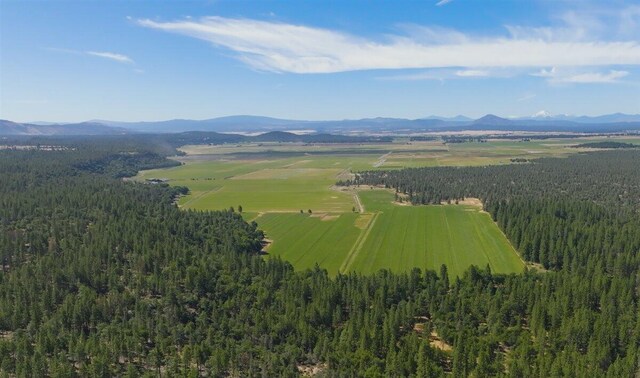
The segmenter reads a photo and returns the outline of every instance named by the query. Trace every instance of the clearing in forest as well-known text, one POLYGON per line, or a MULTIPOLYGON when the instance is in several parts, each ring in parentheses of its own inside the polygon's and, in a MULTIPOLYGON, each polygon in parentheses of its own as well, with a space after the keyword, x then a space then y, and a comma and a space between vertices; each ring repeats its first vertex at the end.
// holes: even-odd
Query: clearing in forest
POLYGON ((445 263, 452 275, 461 275, 471 264, 483 268, 488 264, 494 272, 505 273, 522 271, 524 264, 506 238, 487 213, 472 205, 399 206, 392 204, 393 194, 385 190, 360 191, 361 197, 367 209, 378 211, 379 216, 362 248, 363 252, 359 253, 350 267, 364 273, 374 272, 383 267, 396 271, 407 271, 411 266, 436 270, 445 263))
POLYGON ((415 267, 438 270, 441 264, 446 264, 452 277, 462 274, 472 264, 483 268, 488 264, 495 273, 521 272, 524 265, 516 252, 488 214, 482 211, 480 203, 463 203, 459 205, 415 206, 393 203, 393 193, 385 190, 335 188, 336 181, 349 179, 353 172, 371 169, 390 169, 416 166, 502 164, 515 157, 557 156, 575 152, 566 140, 549 140, 534 142, 498 141, 444 145, 440 142, 412 143, 405 142, 363 145, 329 145, 307 146, 292 144, 281 144, 246 146, 219 146, 185 147, 191 153, 183 158, 183 166, 141 172, 137 179, 166 178, 170 184, 189 187, 191 193, 178 201, 184 209, 215 210, 242 207, 244 220, 257 222, 270 241, 267 258, 278 256, 292 263, 296 269, 312 268, 316 263, 333 274, 352 271, 371 273, 381 269, 407 271, 415 267))
POLYGON ((393 194, 386 190, 359 190, 359 194, 368 213, 346 213, 329 216, 315 216, 307 214, 267 213, 255 219, 259 226, 273 242, 266 251, 270 257, 278 256, 292 263, 296 269, 313 268, 316 264, 328 270, 330 274, 353 271, 364 273, 372 273, 382 269, 390 269, 397 272, 408 271, 415 267, 436 270, 445 263, 452 277, 460 275, 472 264, 483 268, 488 264, 495 273, 522 272, 524 264, 509 242, 488 214, 475 205, 400 206, 393 204, 393 194))

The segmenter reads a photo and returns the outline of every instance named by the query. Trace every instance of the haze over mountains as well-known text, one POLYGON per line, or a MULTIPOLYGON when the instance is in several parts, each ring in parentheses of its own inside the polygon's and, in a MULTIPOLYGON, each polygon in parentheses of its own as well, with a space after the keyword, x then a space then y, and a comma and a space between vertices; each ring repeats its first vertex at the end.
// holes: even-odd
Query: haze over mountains
POLYGON ((0 120, 0 135, 109 135, 143 133, 174 133, 190 131, 199 131, 233 133, 258 133, 272 131, 287 131, 301 133, 324 133, 328 132, 340 134, 387 133, 406 133, 464 131, 468 130, 481 131, 495 130, 500 131, 553 132, 619 132, 640 130, 640 114, 626 114, 618 113, 592 117, 586 116, 554 115, 541 111, 529 117, 505 118, 490 114, 477 119, 473 119, 460 115, 453 117, 430 116, 418 119, 390 118, 370 118, 354 120, 338 120, 316 121, 282 119, 258 116, 237 115, 203 120, 179 119, 149 122, 121 122, 105 120, 94 120, 78 123, 63 123, 59 124, 44 122, 22 123, 0 120))
POLYGON ((126 129, 95 122, 68 123, 64 124, 46 123, 42 122, 36 123, 19 123, 6 120, 0 120, 0 135, 30 135, 34 136, 41 135, 114 135, 130 133, 131 131, 126 129))

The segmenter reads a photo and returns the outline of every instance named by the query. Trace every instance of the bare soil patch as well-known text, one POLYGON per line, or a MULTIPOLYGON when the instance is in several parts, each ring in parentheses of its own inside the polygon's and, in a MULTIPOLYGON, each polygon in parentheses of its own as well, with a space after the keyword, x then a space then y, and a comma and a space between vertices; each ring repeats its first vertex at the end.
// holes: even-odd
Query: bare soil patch
POLYGON ((265 237, 262 241, 262 248, 265 252, 270 247, 273 242, 273 240, 266 238, 265 237))
POLYGON ((367 227, 373 216, 373 214, 369 213, 365 214, 361 214, 356 220, 354 224, 357 228, 361 229, 365 229, 367 227))
POLYGON ((13 334, 15 334, 11 331, 0 331, 0 340, 12 340, 13 338, 13 334))
POLYGON ((297 365, 297 368, 300 373, 303 377, 310 377, 315 376, 327 369, 327 364, 325 363, 318 363, 316 364, 305 364, 297 365))
POLYGON ((346 169, 342 171, 336 176, 336 179, 341 180, 349 180, 354 178, 356 176, 352 172, 347 169, 346 169))
POLYGON ((430 343, 431 346, 446 352, 449 352, 453 350, 453 347, 447 343, 442 339, 439 336, 436 331, 432 331, 429 337, 430 343))
POLYGON ((538 272, 545 273, 543 272, 548 272, 548 270, 544 268, 544 267, 542 264, 528 261, 525 261, 527 268, 532 269, 538 272))
POLYGON ((440 203, 443 205, 454 205, 456 204, 461 205, 472 206, 482 210, 483 208, 483 204, 481 200, 477 198, 470 197, 464 199, 455 201, 451 201, 451 203, 444 201, 440 203))

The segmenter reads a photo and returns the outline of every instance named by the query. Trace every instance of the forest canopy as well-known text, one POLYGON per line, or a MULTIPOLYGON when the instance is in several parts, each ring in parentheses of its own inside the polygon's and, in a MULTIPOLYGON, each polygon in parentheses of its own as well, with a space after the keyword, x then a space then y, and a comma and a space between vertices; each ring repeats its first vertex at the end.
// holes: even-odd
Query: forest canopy
POLYGON ((244 222, 240 214, 231 210, 214 212, 184 211, 175 207, 174 198, 188 189, 122 181, 139 170, 176 164, 166 158, 170 150, 155 142, 113 138, 66 141, 66 151, 0 151, 0 372, 10 376, 295 376, 312 369, 326 376, 498 376, 632 376, 638 372, 640 269, 640 151, 609 151, 577 155, 564 159, 544 159, 528 164, 467 168, 431 168, 363 172, 342 185, 364 184, 385 186, 407 195, 415 205, 472 197, 482 198, 485 207, 525 260, 541 264, 543 271, 531 269, 522 274, 496 275, 487 267, 472 267, 460 278, 449 281, 446 265, 437 272, 416 270, 399 275, 383 270, 368 276, 353 273, 332 278, 321 267, 296 273, 288 262, 261 257, 263 235, 255 223, 244 222))

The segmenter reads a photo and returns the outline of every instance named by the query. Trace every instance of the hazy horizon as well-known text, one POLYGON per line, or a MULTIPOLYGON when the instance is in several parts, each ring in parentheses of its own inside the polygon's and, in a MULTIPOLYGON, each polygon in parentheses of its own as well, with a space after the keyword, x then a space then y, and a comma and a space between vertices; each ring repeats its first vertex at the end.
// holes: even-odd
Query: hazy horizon
MULTIPOLYGON (((489 112, 478 116, 469 116, 465 114, 445 115, 431 114, 421 117, 414 118, 387 116, 372 116, 360 118, 351 118, 335 119, 327 118, 309 119, 291 118, 250 114, 233 114, 209 117, 196 119, 180 117, 161 119, 126 120, 116 119, 96 119, 98 118, 67 121, 52 121, 39 119, 35 120, 21 121, 17 120, 7 119, 8 121, 31 124, 45 123, 60 124, 90 122, 138 123, 147 122, 149 123, 158 122, 183 120, 192 121, 204 121, 214 119, 232 117, 261 117, 286 120, 299 121, 319 122, 324 121, 355 121, 365 119, 375 119, 379 118, 386 119, 405 119, 409 120, 420 119, 429 119, 433 117, 442 118, 447 118, 466 117, 472 120, 476 120, 488 115, 494 115, 498 117, 508 119, 537 118, 536 114, 513 116, 506 116, 489 112)), ((631 113, 613 112, 615 113, 599 114, 550 114, 548 118, 561 117, 596 117, 616 114, 635 115, 640 115, 640 113, 631 113)), ((543 121, 545 117, 538 116, 543 121)))

